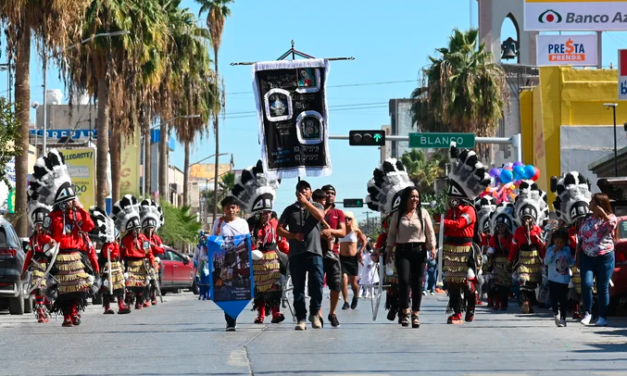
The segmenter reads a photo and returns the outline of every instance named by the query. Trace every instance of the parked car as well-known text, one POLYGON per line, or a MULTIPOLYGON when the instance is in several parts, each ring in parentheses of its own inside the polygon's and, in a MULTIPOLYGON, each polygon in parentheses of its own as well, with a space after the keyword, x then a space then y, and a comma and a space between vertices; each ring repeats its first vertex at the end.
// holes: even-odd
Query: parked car
POLYGON ((8 308, 11 315, 19 315, 32 312, 33 302, 33 297, 28 295, 27 286, 23 285, 22 281, 20 277, 26 255, 25 250, 27 245, 17 235, 11 223, 0 217, 0 309, 4 309, 8 308))
POLYGON ((193 291, 196 289, 196 282, 195 277, 196 271, 189 257, 166 245, 164 254, 160 256, 163 267, 160 274, 160 285, 162 293, 166 293, 168 291, 175 291, 181 289, 189 289, 193 291))

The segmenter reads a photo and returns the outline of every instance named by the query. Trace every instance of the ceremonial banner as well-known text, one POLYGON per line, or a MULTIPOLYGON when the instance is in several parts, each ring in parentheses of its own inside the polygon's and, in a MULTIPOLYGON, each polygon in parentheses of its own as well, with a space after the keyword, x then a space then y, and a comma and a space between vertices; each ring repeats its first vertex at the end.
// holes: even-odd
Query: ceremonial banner
POLYGON ((82 148, 78 149, 58 149, 63 155, 78 199, 85 208, 88 208, 95 205, 95 174, 96 170, 95 161, 95 149, 91 148, 82 148))
POLYGON ((207 244, 211 274, 210 297, 225 313, 234 318, 238 316, 254 296, 253 278, 251 264, 251 238, 249 234, 232 237, 213 236, 207 237, 207 244))
POLYGON ((328 147, 328 114, 326 100, 326 82, 329 69, 328 60, 318 59, 264 62, 254 64, 252 69, 253 75, 253 88, 255 96, 259 127, 259 141, 262 146, 262 158, 264 171, 268 179, 293 178, 303 175, 320 177, 331 175, 331 162, 328 147))

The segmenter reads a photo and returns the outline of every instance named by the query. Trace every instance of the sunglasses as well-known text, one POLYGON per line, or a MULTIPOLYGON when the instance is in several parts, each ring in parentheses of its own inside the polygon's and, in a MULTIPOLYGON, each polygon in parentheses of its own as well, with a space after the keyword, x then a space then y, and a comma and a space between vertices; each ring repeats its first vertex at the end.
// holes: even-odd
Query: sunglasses
POLYGON ((346 218, 347 223, 348 222, 354 220, 351 218, 346 218))

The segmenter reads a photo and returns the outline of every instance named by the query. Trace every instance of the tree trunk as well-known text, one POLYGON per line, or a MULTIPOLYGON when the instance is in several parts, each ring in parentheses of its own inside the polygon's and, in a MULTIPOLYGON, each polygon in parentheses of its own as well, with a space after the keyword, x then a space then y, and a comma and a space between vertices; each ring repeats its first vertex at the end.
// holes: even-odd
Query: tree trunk
POLYGON ((151 184, 151 152, 150 121, 151 115, 150 110, 146 106, 144 109, 143 123, 144 137, 144 174, 146 190, 143 194, 144 198, 150 198, 152 193, 151 184))
POLYGON ((118 202, 120 195, 121 171, 121 139, 120 130, 114 129, 111 133, 110 146, 111 165, 112 197, 112 203, 118 202))
MULTIPOLYGON (((218 176, 219 168, 218 166, 220 149, 219 148, 219 111, 214 113, 214 121, 215 143, 216 147, 215 148, 214 188, 213 214, 212 221, 212 226, 217 217, 218 199, 218 176)), ((214 47, 214 53, 215 59, 214 63, 216 79, 216 83, 219 88, 218 53, 218 49, 214 47)), ((217 98, 220 98, 219 94, 217 98)))
POLYGON ((167 200, 168 196, 167 176, 168 168, 167 131, 167 125, 165 122, 161 122, 160 129, 159 159, 159 194, 161 198, 167 200))
POLYGON ((189 156, 190 158, 190 142, 185 140, 185 147, 184 145, 185 150, 184 163, 184 171, 183 194, 183 206, 187 206, 189 203, 188 195, 189 197, 189 172, 190 166, 189 168, 190 161, 189 156))
POLYGON ((31 39, 31 33, 30 28, 26 27, 18 33, 16 64, 15 76, 16 80, 15 85, 15 95, 17 115, 17 120, 20 122, 19 131, 21 138, 18 143, 22 148, 22 154, 16 157, 15 164, 16 174, 15 199, 16 225, 15 229, 20 237, 24 237, 28 236, 27 204, 27 188, 28 160, 30 113, 30 89, 29 70, 31 39))
POLYGON ((97 172, 96 195, 96 206, 100 208, 106 208, 105 202, 109 192, 107 178, 109 147, 109 132, 110 128, 109 109, 109 88, 106 78, 98 78, 98 122, 97 131, 98 135, 97 140, 97 172))

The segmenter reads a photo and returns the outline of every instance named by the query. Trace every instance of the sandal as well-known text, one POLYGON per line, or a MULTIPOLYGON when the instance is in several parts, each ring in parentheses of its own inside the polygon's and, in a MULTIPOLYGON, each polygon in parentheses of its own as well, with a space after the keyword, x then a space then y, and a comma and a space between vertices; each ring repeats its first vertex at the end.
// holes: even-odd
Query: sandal
POLYGON ((412 314, 411 316, 411 320, 412 328, 419 328, 420 326, 419 316, 416 314, 412 314))
POLYGON ((404 327, 408 327, 410 322, 409 321, 409 314, 404 312, 399 312, 399 320, 402 326, 404 327))

